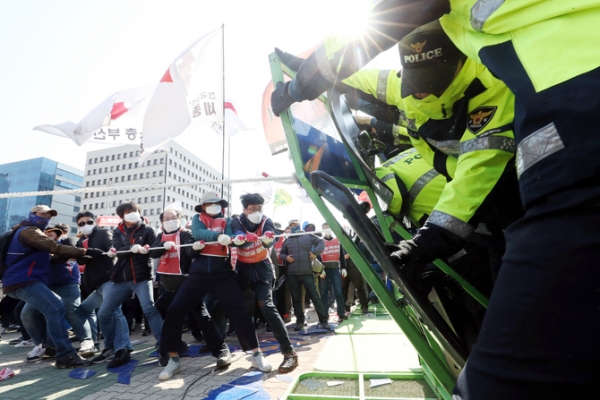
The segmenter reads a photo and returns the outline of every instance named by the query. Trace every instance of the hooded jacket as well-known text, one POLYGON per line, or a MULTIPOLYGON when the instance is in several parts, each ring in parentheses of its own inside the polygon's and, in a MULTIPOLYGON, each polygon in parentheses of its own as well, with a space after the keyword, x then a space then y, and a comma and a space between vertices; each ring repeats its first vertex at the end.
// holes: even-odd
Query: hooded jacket
MULTIPOLYGON (((152 261, 149 254, 141 254, 125 253, 119 255, 116 263, 110 273, 110 278, 113 282, 118 283, 133 281, 135 283, 152 279, 152 261)), ((154 230, 143 222, 140 221, 129 229, 124 222, 121 222, 115 230, 113 234, 113 247, 118 251, 127 251, 137 244, 141 246, 150 245, 154 242, 156 236, 154 230)))

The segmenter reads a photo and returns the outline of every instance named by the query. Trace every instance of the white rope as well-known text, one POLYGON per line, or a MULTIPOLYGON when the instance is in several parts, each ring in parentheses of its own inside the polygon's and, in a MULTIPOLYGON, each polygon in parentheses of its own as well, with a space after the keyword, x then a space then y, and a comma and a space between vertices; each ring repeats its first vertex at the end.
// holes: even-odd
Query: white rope
MULTIPOLYGON (((315 234, 325 232, 323 231, 315 231, 313 232, 304 232, 292 234, 288 234, 274 235, 273 238, 277 238, 284 237, 286 238, 291 237, 307 235, 311 234, 315 234)), ((166 250, 166 247, 154 247, 146 249, 149 251, 152 250, 166 250)), ((178 247, 180 248, 193 246, 193 243, 190 244, 176 245, 172 247, 178 247)), ((121 251, 117 251, 116 254, 130 253, 133 250, 123 250, 121 251)), ((217 241, 213 242, 205 242, 204 245, 221 244, 217 241)), ((261 240, 266 236, 262 236, 257 239, 261 240)), ((107 256, 108 252, 105 252, 103 254, 107 256)))
POLYGON ((142 189, 146 190, 159 189, 170 187, 193 186, 197 185, 202 186, 241 183, 247 183, 273 181, 283 184, 295 184, 296 180, 295 173, 289 176, 249 178, 243 179, 220 180, 210 181, 200 181, 176 183, 161 183, 130 185, 119 185, 97 186, 84 187, 76 189, 55 190, 30 192, 4 193, 0 194, 0 199, 5 198, 10 198, 36 196, 64 194, 85 193, 103 191, 111 191, 127 189, 142 189))

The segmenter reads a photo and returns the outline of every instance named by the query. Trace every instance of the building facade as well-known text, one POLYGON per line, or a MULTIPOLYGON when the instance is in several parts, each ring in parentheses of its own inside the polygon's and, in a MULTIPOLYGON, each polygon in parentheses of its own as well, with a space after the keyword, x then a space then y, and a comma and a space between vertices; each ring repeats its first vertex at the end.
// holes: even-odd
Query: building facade
MULTIPOLYGON (((85 172, 44 157, 0 165, 0 193, 32 192, 52 190, 73 189, 82 188, 84 180, 83 176, 85 172)), ((6 198, 0 199, 0 229, 6 231, 28 217, 31 208, 38 204, 45 204, 58 211, 58 216, 54 217, 51 224, 64 223, 70 226, 72 234, 77 232, 75 218, 81 207, 81 194, 60 194, 50 195, 6 198)))
POLYGON ((172 141, 168 144, 168 151, 160 150, 152 154, 141 164, 139 158, 139 146, 129 145, 88 152, 84 175, 84 183, 86 187, 101 187, 110 186, 111 190, 100 190, 83 194, 82 203, 82 210, 89 210, 96 215, 116 215, 116 207, 124 201, 133 201, 139 204, 143 215, 152 227, 156 228, 160 226, 159 215, 169 205, 178 202, 185 217, 189 222, 195 213, 194 208, 198 203, 203 193, 212 190, 222 193, 224 198, 230 201, 230 187, 225 185, 170 186, 165 188, 133 187, 131 185, 176 184, 192 182, 222 180, 221 173, 207 164, 176 142, 172 141))

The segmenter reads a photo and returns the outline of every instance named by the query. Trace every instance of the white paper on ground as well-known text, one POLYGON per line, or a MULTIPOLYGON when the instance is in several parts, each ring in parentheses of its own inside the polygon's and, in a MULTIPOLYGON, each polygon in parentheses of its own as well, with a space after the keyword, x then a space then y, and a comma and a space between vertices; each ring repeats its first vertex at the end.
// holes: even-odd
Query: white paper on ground
POLYGON ((287 382, 293 382, 294 378, 293 376, 285 375, 276 375, 276 378, 282 381, 287 382))
POLYGON ((328 381, 327 384, 328 387, 332 387, 337 386, 344 384, 344 382, 342 381, 328 381))
POLYGON ((373 387, 381 386, 387 384, 391 384, 392 382, 392 380, 388 378, 384 378, 386 379, 370 379, 370 388, 375 388, 373 387))

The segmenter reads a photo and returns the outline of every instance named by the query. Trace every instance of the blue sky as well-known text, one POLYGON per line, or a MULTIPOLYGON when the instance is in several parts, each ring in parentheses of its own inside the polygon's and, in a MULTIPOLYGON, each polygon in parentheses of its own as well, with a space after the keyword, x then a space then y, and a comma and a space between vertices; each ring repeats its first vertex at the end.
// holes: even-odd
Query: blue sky
MULTIPOLYGON (((83 170, 86 152, 100 148, 91 144, 80 147, 67 140, 31 129, 38 124, 78 121, 110 94, 123 89, 154 84, 161 78, 168 66, 178 54, 200 36, 221 25, 225 24, 225 97, 234 101, 241 117, 254 131, 234 136, 231 141, 232 178, 247 178, 264 171, 272 175, 284 175, 293 172, 287 153, 272 158, 265 141, 260 116, 261 96, 270 78, 268 56, 276 46, 292 53, 299 53, 313 46, 333 31, 356 26, 354 15, 367 0, 242 1, 226 0, 217 1, 97 0, 3 1, 3 10, 0 14, 0 52, 2 59, 0 78, 0 125, 2 129, 2 163, 44 156, 83 170)), ((208 130, 189 129, 178 142, 197 146, 192 139, 202 135, 204 144, 192 151, 220 170, 221 139, 208 130)), ((311 211, 303 207, 309 218, 323 220, 311 211)), ((281 208, 276 213, 286 219, 288 210, 281 208)), ((298 213, 297 204, 288 214, 298 213)))

